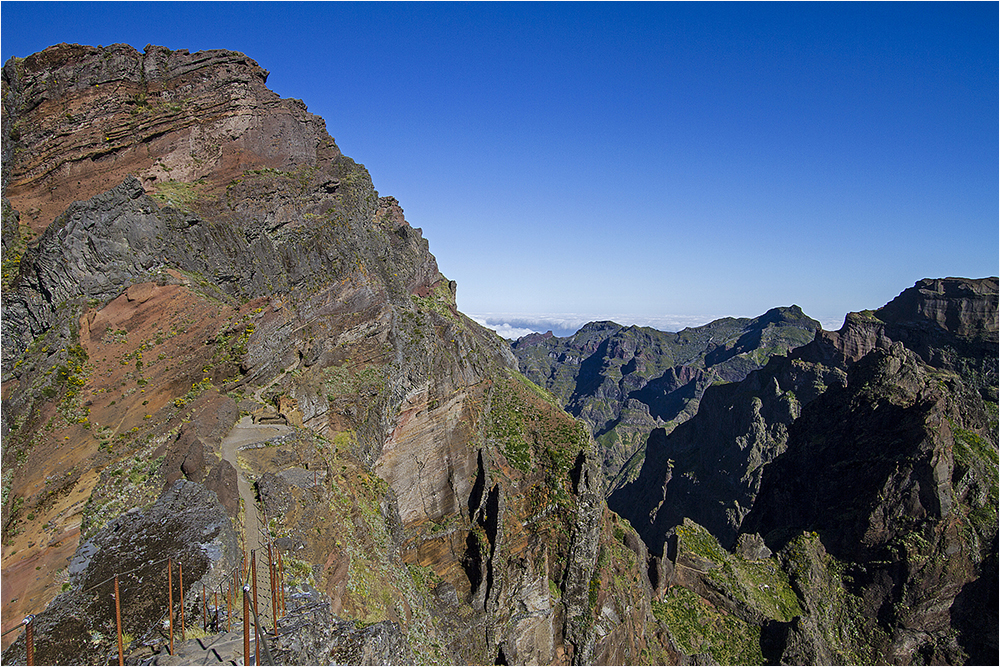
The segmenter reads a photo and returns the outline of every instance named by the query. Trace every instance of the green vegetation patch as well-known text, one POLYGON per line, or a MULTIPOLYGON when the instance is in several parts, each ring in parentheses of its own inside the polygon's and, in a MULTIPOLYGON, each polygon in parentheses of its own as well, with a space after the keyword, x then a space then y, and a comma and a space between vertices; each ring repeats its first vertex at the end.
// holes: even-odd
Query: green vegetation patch
MULTIPOLYGON (((8 251, 2 261, 2 284, 0 288, 3 292, 12 289, 20 270, 20 263, 30 241, 34 238, 35 234, 27 224, 20 223, 18 227, 18 239, 8 251)), ((12 214, 5 201, 3 216, 12 214)))
POLYGON ((760 645, 760 629, 713 605, 694 593, 682 587, 675 586, 669 589, 663 601, 653 601, 652 606, 655 617, 668 628, 681 649, 689 655, 709 653, 718 664, 765 664, 760 645))
POLYGON ((326 367, 322 372, 324 391, 328 400, 332 401, 341 396, 360 396, 368 398, 381 395, 386 388, 387 378, 387 372, 384 366, 372 365, 361 367, 352 366, 348 360, 346 364, 326 367))
POLYGON ((994 468, 1000 463, 1000 457, 996 448, 977 433, 953 426, 954 445, 954 455, 963 463, 970 464, 977 458, 987 463, 994 468))
POLYGON ((560 410, 545 392, 519 374, 508 373, 497 378, 493 388, 486 435, 498 443, 509 463, 522 472, 541 470, 559 487, 565 482, 579 452, 587 447, 589 437, 584 425, 560 410))
POLYGON ((316 585, 313 568, 311 564, 305 561, 297 559, 289 555, 282 555, 282 561, 283 569, 289 586, 296 587, 303 584, 315 587, 316 585))
POLYGON ((155 191, 151 196, 159 202, 181 211, 190 212, 192 205, 207 198, 205 190, 207 183, 203 180, 192 182, 185 182, 171 180, 157 183, 155 191))
POLYGON ((984 437, 972 431, 963 429, 952 423, 953 443, 953 453, 956 466, 972 472, 972 477, 982 489, 985 502, 969 503, 966 509, 970 523, 980 535, 988 536, 996 533, 996 521, 997 511, 1000 501, 998 466, 1000 461, 996 447, 984 437))
POLYGON ((686 520, 683 525, 677 528, 678 544, 678 554, 688 552, 713 563, 718 567, 708 570, 707 577, 734 599, 759 612, 767 618, 787 622, 804 613, 799 600, 787 576, 776 558, 752 560, 727 552, 708 531, 699 525, 686 520))
POLYGON ((872 664, 888 641, 888 637, 879 624, 866 613, 864 599, 849 592, 844 582, 849 579, 845 564, 826 553, 818 534, 814 532, 805 532, 795 538, 782 551, 781 555, 796 586, 801 592, 810 615, 815 617, 827 642, 839 655, 839 664, 872 664))
MULTIPOLYGON (((401 622, 407 634, 408 641, 418 664, 440 664, 444 658, 444 648, 436 637, 433 620, 427 610, 425 597, 441 580, 431 568, 403 563, 396 549, 391 532, 381 508, 389 489, 388 484, 350 455, 338 450, 355 437, 350 432, 335 437, 333 447, 324 447, 321 451, 333 475, 326 487, 330 523, 320 514, 320 520, 315 526, 316 533, 331 532, 335 535, 336 548, 349 559, 344 595, 344 616, 351 619, 360 627, 386 620, 401 622)), ((320 573, 322 568, 288 558, 286 568, 290 566, 296 579, 314 585, 313 572, 320 573)))
POLYGON ((410 295, 415 306, 419 309, 434 312, 454 322, 460 322, 460 318, 454 313, 455 303, 454 297, 446 281, 439 281, 431 292, 427 297, 422 297, 415 295, 410 295))
POLYGON ((444 581, 431 567, 414 564, 408 564, 407 567, 409 571, 412 581, 419 591, 426 594, 435 588, 444 581))
POLYGON ((165 439, 162 438, 146 443, 144 447, 133 454, 122 458, 105 468, 101 476, 101 482, 95 489, 85 505, 81 525, 81 534, 85 539, 89 539, 114 518, 135 507, 147 507, 153 504, 162 491, 163 479, 161 472, 164 456, 152 458, 151 454, 165 439))

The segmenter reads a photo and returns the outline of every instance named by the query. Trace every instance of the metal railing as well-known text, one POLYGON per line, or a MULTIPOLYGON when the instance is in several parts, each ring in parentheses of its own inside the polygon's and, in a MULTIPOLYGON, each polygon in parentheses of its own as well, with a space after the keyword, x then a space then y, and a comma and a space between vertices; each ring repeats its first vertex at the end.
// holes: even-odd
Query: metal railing
MULTIPOLYGON (((193 604, 196 619, 200 611, 203 632, 231 631, 237 606, 241 594, 243 599, 244 663, 250 665, 250 625, 254 627, 254 647, 253 664, 272 664, 271 654, 266 640, 267 630, 265 622, 270 621, 274 637, 278 637, 278 621, 285 615, 284 577, 283 557, 262 529, 263 544, 267 544, 266 563, 258 561, 257 550, 250 550, 249 559, 244 551, 241 562, 223 575, 217 587, 210 590, 203 583, 200 598, 193 604), (266 568, 270 586, 262 591, 257 587, 258 570, 266 568), (264 598, 264 614, 260 613, 260 597, 264 598), (224 611, 220 598, 225 602, 224 611)), ((187 612, 184 598, 183 563, 168 557, 113 575, 102 581, 86 588, 81 592, 89 593, 109 584, 113 586, 114 611, 117 635, 117 656, 119 665, 123 665, 126 649, 122 624, 122 610, 123 588, 119 580, 126 577, 134 577, 140 586, 131 585, 130 595, 157 595, 143 584, 140 575, 166 563, 167 575, 166 610, 153 624, 138 634, 137 639, 143 640, 153 634, 167 617, 167 641, 170 655, 174 655, 175 613, 173 576, 175 571, 178 579, 180 640, 185 641, 187 632, 186 623, 187 612)), ((35 615, 29 615, 18 625, 3 632, 1 636, 24 628, 26 661, 28 665, 35 665, 35 642, 43 638, 35 636, 35 615)), ((114 659, 113 653, 107 656, 109 662, 114 659)))

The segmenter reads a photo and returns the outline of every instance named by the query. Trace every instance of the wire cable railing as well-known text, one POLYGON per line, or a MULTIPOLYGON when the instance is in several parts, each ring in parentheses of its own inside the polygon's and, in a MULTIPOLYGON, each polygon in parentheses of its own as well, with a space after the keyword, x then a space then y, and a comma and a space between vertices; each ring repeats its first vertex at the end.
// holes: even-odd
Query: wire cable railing
MULTIPOLYGON (((123 666, 127 651, 132 647, 144 644, 167 622, 167 635, 163 642, 168 648, 170 655, 174 655, 175 617, 179 620, 180 641, 186 641, 188 607, 193 607, 195 620, 200 616, 202 632, 230 632, 240 619, 236 611, 242 597, 243 608, 242 621, 244 640, 244 664, 274 664, 267 638, 268 632, 266 624, 270 623, 274 639, 279 636, 279 620, 285 616, 284 564, 282 555, 265 528, 266 520, 260 530, 261 558, 257 558, 258 549, 244 550, 239 563, 221 574, 218 583, 210 589, 204 583, 192 604, 186 604, 184 598, 183 561, 170 555, 112 575, 101 581, 80 590, 84 593, 94 593, 107 586, 112 592, 118 645, 107 654, 106 664, 110 664, 117 656, 118 664, 123 666), (138 585, 130 586, 129 594, 150 599, 165 597, 166 607, 158 619, 141 631, 126 645, 122 624, 123 588, 119 582, 126 577, 132 578, 138 585), (165 564, 166 568, 167 590, 165 595, 143 580, 144 576, 165 564), (173 577, 176 571, 179 596, 175 605, 173 577), (258 587, 258 576, 267 576, 267 587, 258 587), (250 654, 250 629, 253 625, 253 655, 250 654)), ((0 637, 24 628, 26 664, 35 665, 36 642, 45 640, 35 632, 36 616, 28 615, 19 624, 3 632, 0 637)))

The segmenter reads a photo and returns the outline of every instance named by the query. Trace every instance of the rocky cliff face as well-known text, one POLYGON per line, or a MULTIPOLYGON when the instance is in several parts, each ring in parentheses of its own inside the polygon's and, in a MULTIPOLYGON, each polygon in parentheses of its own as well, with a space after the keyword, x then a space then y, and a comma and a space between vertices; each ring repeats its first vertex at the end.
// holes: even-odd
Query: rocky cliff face
POLYGON ((705 389, 716 382, 737 382, 764 365, 770 356, 784 353, 808 342, 821 326, 795 306, 774 309, 757 318, 726 318, 673 334, 643 327, 623 327, 612 322, 593 322, 569 338, 537 335, 526 336, 511 345, 522 372, 535 383, 552 391, 566 410, 586 421, 604 451, 603 471, 611 490, 635 478, 642 464, 646 439, 654 428, 669 431, 695 414, 705 389))
MULTIPOLYGON (((110 522, 82 545, 67 568, 70 586, 37 617, 35 631, 39 639, 34 656, 37 664, 99 664, 117 658, 116 614, 114 605, 105 601, 114 599, 114 574, 120 574, 119 590, 122 597, 123 632, 141 638, 162 617, 162 601, 168 594, 167 555, 186 565, 184 571, 172 571, 173 595, 180 599, 180 574, 187 578, 186 591, 214 590, 240 561, 239 539, 216 496, 203 486, 181 479, 146 510, 127 513, 110 522)), ((20 638, 4 655, 6 662, 26 660, 24 640, 20 638)))
POLYGON ((761 639, 774 660, 785 662, 989 662, 995 651, 996 615, 970 615, 970 601, 989 588, 995 596, 997 421, 997 279, 978 280, 952 279, 920 281, 882 309, 849 315, 840 332, 818 332, 814 341, 750 374, 743 382, 706 390, 698 415, 669 434, 653 433, 639 478, 610 497, 609 504, 632 522, 655 555, 664 549, 667 570, 679 562, 678 527, 693 519, 730 550, 763 536, 767 553, 775 552, 804 609, 794 620, 770 616, 761 639))
MULTIPOLYGON (((385 659, 427 663, 635 661, 671 651, 652 614, 645 552, 634 532, 607 512, 591 436, 546 394, 519 375, 508 345, 455 310, 455 285, 441 275, 420 230, 409 226, 396 199, 379 196, 365 167, 342 155, 321 121, 296 100, 282 100, 265 88, 266 72, 243 54, 61 45, 4 66, 3 516, 4 630, 29 613, 51 614, 83 585, 65 569, 74 553, 133 510, 151 507, 179 481, 214 495, 248 548, 253 545, 257 515, 294 561, 301 598, 324 609, 315 623, 383 624, 387 640, 302 633, 277 646, 288 663, 333 660, 338 646, 374 640, 385 659)), ((44 631, 40 638, 69 655, 79 638, 44 631)))
POLYGON ((847 563, 848 592, 856 597, 862 617, 877 620, 859 625, 867 641, 832 642, 826 637, 815 642, 835 654, 881 656, 893 662, 934 661, 956 662, 964 653, 975 662, 985 657, 977 643, 989 635, 990 624, 984 616, 973 619, 958 597, 961 590, 981 578, 990 556, 996 549, 996 418, 976 395, 953 376, 938 373, 918 363, 916 355, 897 341, 889 349, 870 352, 849 370, 847 388, 829 391, 805 408, 790 430, 786 451, 766 470, 754 508, 740 529, 761 534, 776 551, 803 531, 816 533, 832 563, 847 563), (969 632, 969 623, 981 623, 979 632, 969 632))
POLYGON ((84 201, 121 183, 128 175, 136 175, 147 189, 168 181, 191 183, 203 178, 216 185, 224 185, 247 169, 273 168, 284 169, 338 157, 339 151, 327 135, 322 119, 308 113, 302 101, 282 99, 265 87, 268 72, 243 54, 219 49, 194 53, 150 45, 141 53, 124 44, 101 47, 61 44, 23 59, 13 59, 5 65, 4 120, 12 158, 5 186, 12 204, 38 233, 74 201, 84 201))
POLYGON ((959 373, 967 385, 981 393, 984 399, 995 403, 997 398, 998 375, 995 360, 998 340, 996 309, 997 278, 974 280, 959 278, 921 280, 879 310, 850 313, 844 327, 839 332, 824 332, 811 344, 796 352, 793 357, 843 367, 849 366, 875 349, 886 349, 895 341, 901 342, 918 355, 921 361, 934 367, 959 373))

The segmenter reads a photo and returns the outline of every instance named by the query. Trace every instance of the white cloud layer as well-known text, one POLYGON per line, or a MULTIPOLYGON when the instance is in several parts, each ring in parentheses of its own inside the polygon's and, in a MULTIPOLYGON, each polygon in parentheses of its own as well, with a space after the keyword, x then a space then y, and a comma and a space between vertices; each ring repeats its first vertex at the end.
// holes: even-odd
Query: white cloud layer
MULTIPOLYGON (((603 316, 572 314, 527 314, 505 313, 478 313, 468 315, 482 326, 492 329, 505 339, 514 340, 532 333, 544 333, 551 330, 555 336, 564 337, 573 335, 584 325, 590 322, 609 320, 625 326, 633 325, 653 328, 664 332, 675 332, 690 327, 698 327, 726 316, 716 316, 700 315, 695 316, 681 315, 647 316, 623 314, 616 314, 603 316)), ((821 324, 825 330, 837 330, 844 324, 842 319, 838 321, 832 320, 822 320, 821 324)))
POLYGON ((572 335, 588 322, 609 320, 625 326, 632 325, 650 327, 663 331, 678 331, 687 327, 698 327, 719 318, 718 316, 686 316, 682 315, 644 316, 625 314, 597 315, 585 315, 568 313, 554 314, 479 313, 468 315, 480 324, 495 331, 504 338, 513 340, 531 333, 544 333, 551 330, 554 335, 563 337, 572 335))

